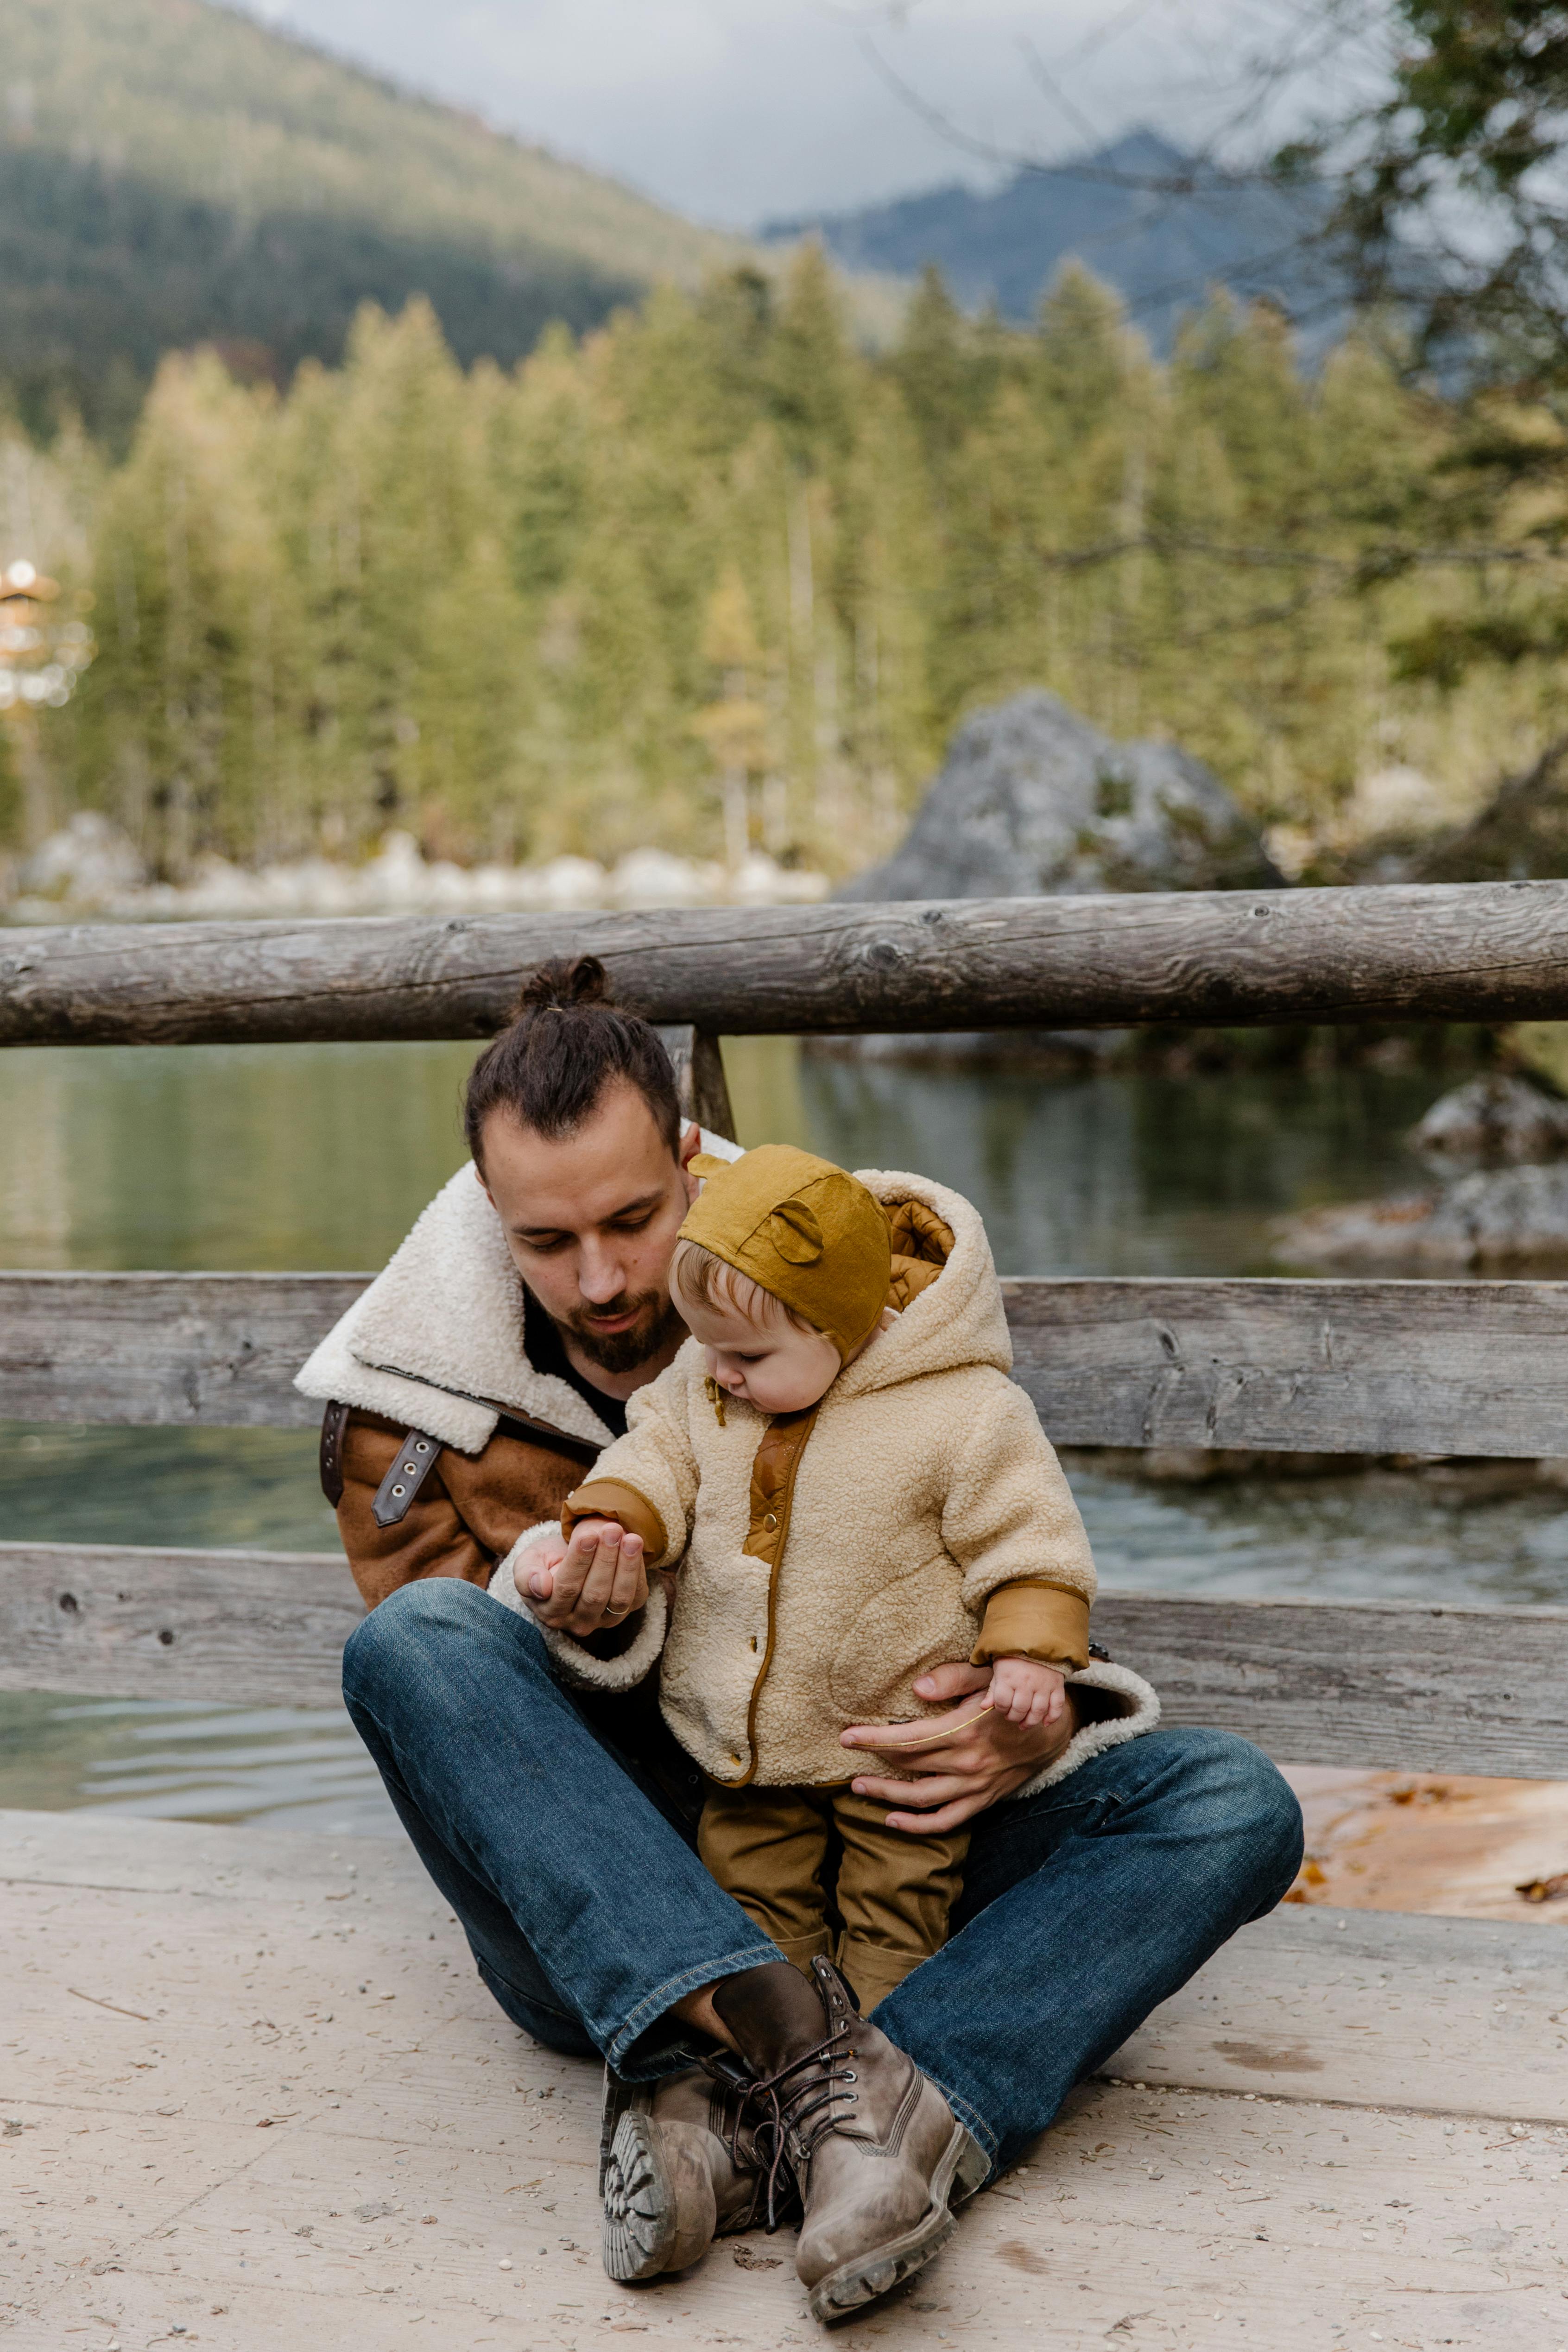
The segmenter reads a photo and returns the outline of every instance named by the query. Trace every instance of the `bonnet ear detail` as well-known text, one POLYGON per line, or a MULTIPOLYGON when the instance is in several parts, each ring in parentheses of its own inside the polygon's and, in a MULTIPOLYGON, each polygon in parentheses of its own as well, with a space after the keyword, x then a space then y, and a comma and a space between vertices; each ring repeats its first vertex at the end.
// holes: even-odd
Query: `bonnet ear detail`
POLYGON ((732 1164, 714 1154, 698 1151, 687 1164, 689 1172, 703 1181, 722 1172, 732 1164))
POLYGON ((767 1221, 766 1233, 769 1244, 786 1263, 795 1265, 813 1265, 822 1257, 825 1245, 821 1227, 816 1213, 807 1204, 797 1200, 786 1200, 776 1208, 767 1221))
POLYGON ((832 1341, 845 1361, 858 1350, 876 1324, 889 1292, 890 1247, 886 1213, 869 1190, 846 1171, 793 1146, 761 1145, 731 1163, 698 1154, 689 1164, 703 1188, 680 1224, 680 1239, 699 1245, 750 1280, 832 1341))

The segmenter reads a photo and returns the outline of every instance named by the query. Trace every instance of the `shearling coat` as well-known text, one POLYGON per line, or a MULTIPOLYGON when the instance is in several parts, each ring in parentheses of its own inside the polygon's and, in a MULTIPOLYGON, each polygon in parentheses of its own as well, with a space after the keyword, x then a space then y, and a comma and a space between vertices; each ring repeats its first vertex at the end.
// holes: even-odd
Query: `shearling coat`
MULTIPOLYGON (((380 1275, 322 1341, 296 1378, 296 1388, 325 1407, 321 1477, 357 1586, 369 1607, 409 1581, 450 1575, 485 1586, 524 1530, 551 1520, 613 1434, 577 1390, 531 1362, 526 1343, 523 1290, 499 1218, 469 1163, 445 1184, 380 1275), (410 1437, 423 1434, 436 1449, 416 1492, 389 1517, 377 1508, 410 1437)), ((702 1148, 721 1157, 738 1156, 738 1146, 704 1132, 702 1148)), ((616 1644, 602 1636, 595 1645, 601 1654, 616 1644)))
POLYGON ((1037 1594, 1045 1655, 1084 1667, 1095 1569, 1076 1503, 1028 1399, 1010 1380, 1011 1347, 1000 1290, 982 1219, 961 1196, 915 1175, 860 1173, 889 1214, 896 1240, 928 1262, 894 1255, 908 1302, 896 1321, 839 1374, 817 1407, 773 1419, 733 1397, 715 1398, 695 1341, 629 1405, 628 1432, 600 1457, 589 1484, 572 1497, 563 1523, 608 1508, 645 1534, 652 1569, 679 1567, 660 1669, 661 1706, 675 1736, 710 1775, 726 1784, 837 1784, 865 1767, 838 1739, 851 1723, 907 1721, 926 1713, 912 1685, 932 1664, 987 1654, 982 1631, 989 1598, 1005 1586, 1016 1622, 1027 1589, 1037 1594))

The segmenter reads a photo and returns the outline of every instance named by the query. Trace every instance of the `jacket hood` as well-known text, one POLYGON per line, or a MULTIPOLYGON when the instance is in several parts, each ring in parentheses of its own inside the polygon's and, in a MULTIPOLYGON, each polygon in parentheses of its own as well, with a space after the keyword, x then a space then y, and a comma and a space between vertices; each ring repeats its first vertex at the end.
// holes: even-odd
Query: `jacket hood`
POLYGON ((883 1332, 839 1377, 834 1390, 844 1396, 886 1388, 931 1373, 976 1363, 1011 1371, 1013 1352, 998 1277, 981 1216, 962 1195, 913 1173, 861 1170, 855 1173, 889 1212, 893 1241, 893 1292, 906 1300, 892 1328, 883 1332))
MULTIPOLYGON (((467 1454, 482 1451, 503 1412, 517 1413, 592 1444, 606 1445, 613 1434, 570 1383, 533 1369, 524 1347, 524 1292, 498 1217, 470 1162, 459 1169, 425 1211, 384 1270, 313 1353, 295 1379, 296 1389, 312 1400, 337 1402, 400 1421, 467 1454)), ((736 1145, 703 1133, 702 1148, 724 1158, 740 1156, 736 1145)))

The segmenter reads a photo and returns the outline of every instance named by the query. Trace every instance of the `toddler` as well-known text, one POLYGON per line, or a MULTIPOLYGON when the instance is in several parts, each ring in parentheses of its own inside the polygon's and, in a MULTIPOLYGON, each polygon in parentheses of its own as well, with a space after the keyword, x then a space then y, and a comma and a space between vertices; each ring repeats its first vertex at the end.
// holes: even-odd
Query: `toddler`
POLYGON ((605 1518, 641 1537, 650 1570, 676 1570, 659 1680, 664 1717, 710 1782, 699 1832, 701 1859, 786 1956, 805 1967, 817 1952, 835 1957, 868 2011, 944 1940, 967 1847, 967 1832, 920 1836, 888 1829, 885 1809, 847 1786, 856 1771, 887 1769, 842 1744, 848 1726, 919 1717, 914 1679, 955 1658, 992 1664, 987 1703, 1016 1724, 1046 1724, 1063 1711, 1063 1675, 1085 1665, 1094 1570, 1077 1507, 1027 1397, 1007 1377, 1012 1354, 999 1286, 979 1215, 957 1195, 910 1175, 852 1175, 805 1151, 769 1145, 731 1162, 698 1158, 703 1190, 682 1226, 671 1270, 671 1292, 693 1336, 668 1369, 630 1400, 627 1434, 610 1446, 563 1511, 563 1529, 605 1518), (830 1932, 826 1865, 837 1843, 839 1940, 830 1932))

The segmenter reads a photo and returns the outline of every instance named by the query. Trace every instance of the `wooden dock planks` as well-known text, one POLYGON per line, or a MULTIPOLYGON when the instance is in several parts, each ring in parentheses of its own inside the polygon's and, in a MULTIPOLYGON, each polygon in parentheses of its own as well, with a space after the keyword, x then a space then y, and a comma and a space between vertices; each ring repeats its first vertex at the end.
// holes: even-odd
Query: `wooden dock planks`
MULTIPOLYGON (((685 2277, 639 2292, 611 2288, 599 2268, 594 2185, 598 2071, 533 2047, 489 2000, 451 1918, 402 1843, 136 1822, 92 1813, 0 1815, 1 2199, 8 2228, 0 2313, 21 2352, 191 2340, 208 2352, 293 2352, 305 2340, 360 2352, 425 2342, 604 2352, 637 2333, 689 2345, 808 2346, 823 2340, 806 2315, 787 2234, 721 2245, 685 2277)), ((1561 1929, 1289 1911, 1244 1932, 1105 2069, 1029 2158, 967 2213, 952 2245, 910 2289, 833 2337, 855 2352, 937 2352, 983 2337, 1001 2352, 1251 2347, 1293 2352, 1340 2341, 1506 2347, 1568 2341, 1558 2228, 1568 2136, 1562 2122, 1561 1929)))

